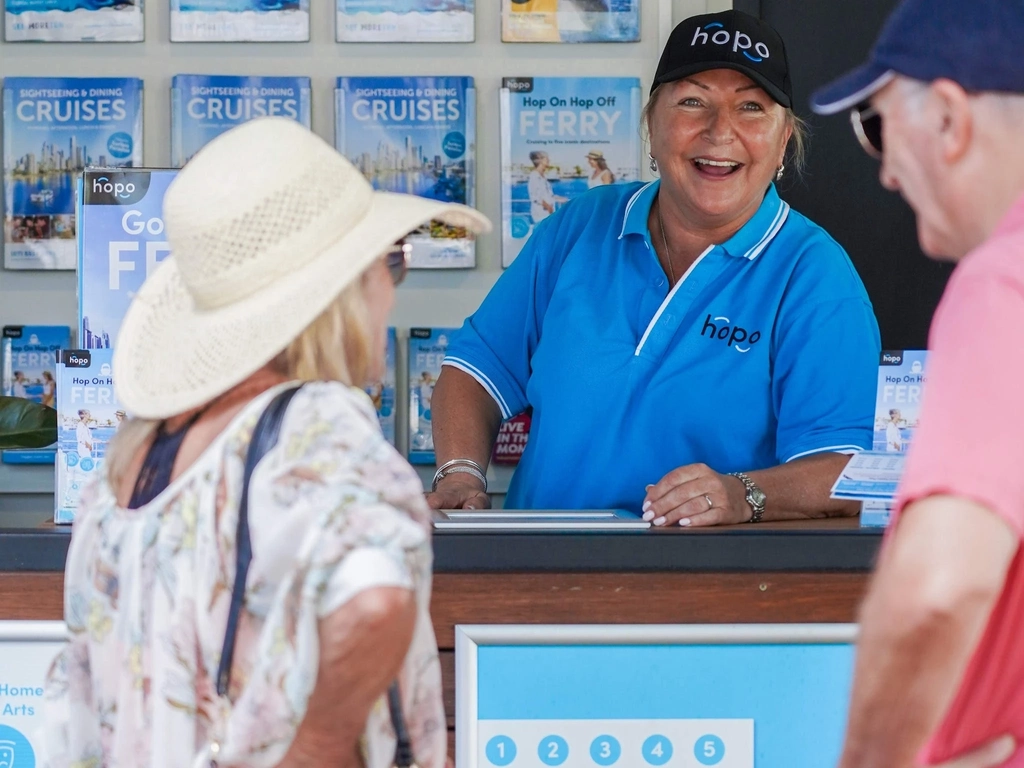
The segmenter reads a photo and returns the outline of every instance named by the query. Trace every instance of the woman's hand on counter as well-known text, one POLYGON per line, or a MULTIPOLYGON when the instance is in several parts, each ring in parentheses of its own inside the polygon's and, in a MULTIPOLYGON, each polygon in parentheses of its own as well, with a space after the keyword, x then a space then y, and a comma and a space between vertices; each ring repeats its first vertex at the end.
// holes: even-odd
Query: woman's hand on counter
POLYGON ((933 767, 937 768, 994 768, 1001 765, 1012 756, 1016 745, 1014 739, 1010 736, 1003 736, 970 753, 959 757, 949 762, 933 767))
POLYGON ((474 477, 465 473, 458 473, 443 477, 439 482, 436 491, 427 494, 426 499, 429 506, 434 509, 489 509, 491 505, 489 496, 485 493, 482 484, 474 477))
POLYGON ((752 509, 746 501, 746 488, 737 477, 720 474, 704 464, 693 464, 677 468, 667 474, 657 483, 646 487, 647 493, 642 507, 643 518, 660 527, 674 525, 698 527, 741 523, 751 519, 752 509))

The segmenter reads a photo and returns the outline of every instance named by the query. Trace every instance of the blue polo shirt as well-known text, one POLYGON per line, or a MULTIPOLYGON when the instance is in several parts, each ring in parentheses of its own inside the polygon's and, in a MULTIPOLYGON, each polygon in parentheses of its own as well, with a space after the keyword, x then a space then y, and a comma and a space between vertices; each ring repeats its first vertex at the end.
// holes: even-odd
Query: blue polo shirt
POLYGON ((639 512, 647 486, 682 464, 703 463, 722 473, 763 469, 819 452, 870 449, 880 341, 876 320, 863 284, 844 250, 826 232, 780 200, 772 184, 756 214, 727 242, 707 248, 671 291, 654 249, 646 222, 660 184, 656 182, 595 187, 540 223, 522 251, 450 343, 444 363, 472 375, 494 399, 505 419, 532 405, 532 432, 505 499, 506 508, 622 508, 639 512))

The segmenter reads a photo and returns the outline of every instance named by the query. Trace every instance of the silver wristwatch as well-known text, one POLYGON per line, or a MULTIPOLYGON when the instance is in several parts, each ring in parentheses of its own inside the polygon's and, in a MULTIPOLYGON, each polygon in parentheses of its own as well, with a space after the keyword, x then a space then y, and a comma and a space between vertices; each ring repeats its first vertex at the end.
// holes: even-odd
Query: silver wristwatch
POLYGON ((761 522, 765 509, 767 497, 763 490, 746 474, 742 472, 728 473, 736 477, 742 482, 746 489, 746 493, 745 500, 751 508, 753 513, 751 518, 746 522, 753 523, 761 522))

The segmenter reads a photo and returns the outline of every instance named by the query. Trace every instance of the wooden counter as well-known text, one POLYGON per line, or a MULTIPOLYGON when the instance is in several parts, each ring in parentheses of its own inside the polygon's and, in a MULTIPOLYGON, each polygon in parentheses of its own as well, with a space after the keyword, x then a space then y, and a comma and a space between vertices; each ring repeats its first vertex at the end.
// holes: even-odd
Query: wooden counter
MULTIPOLYGON (((444 673, 446 709, 452 729, 454 712, 454 627, 458 624, 744 623, 853 622, 882 535, 875 529, 861 529, 855 519, 747 525, 688 531, 557 533, 514 533, 448 532, 436 534, 432 613, 444 673)), ((69 539, 67 530, 42 523, 34 527, 0 529, 0 619, 62 619, 63 564, 69 539)))

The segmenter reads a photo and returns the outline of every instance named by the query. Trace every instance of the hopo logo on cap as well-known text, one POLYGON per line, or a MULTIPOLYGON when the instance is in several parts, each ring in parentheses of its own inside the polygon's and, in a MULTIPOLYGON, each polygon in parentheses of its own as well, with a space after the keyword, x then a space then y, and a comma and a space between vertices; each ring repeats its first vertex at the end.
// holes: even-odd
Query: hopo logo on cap
POLYGON ((770 52, 766 44, 762 42, 753 42, 749 35, 739 31, 729 32, 721 22, 712 22, 702 27, 697 27, 690 47, 710 44, 721 45, 731 45, 734 53, 742 51, 743 55, 755 63, 759 63, 766 59, 770 58, 770 52), (752 49, 759 57, 754 56, 748 52, 752 49))

